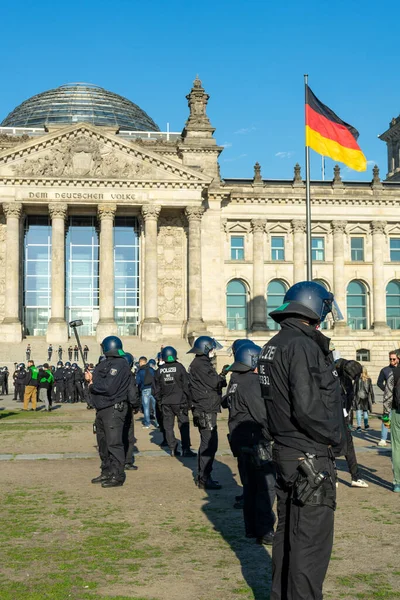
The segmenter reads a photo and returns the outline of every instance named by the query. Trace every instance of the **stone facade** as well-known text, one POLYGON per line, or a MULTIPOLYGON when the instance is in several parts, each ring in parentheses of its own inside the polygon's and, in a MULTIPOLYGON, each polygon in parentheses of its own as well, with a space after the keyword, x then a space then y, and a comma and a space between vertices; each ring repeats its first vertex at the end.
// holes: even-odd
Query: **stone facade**
MULTIPOLYGON (((293 180, 263 180, 258 162, 252 179, 221 179, 217 160, 223 148, 217 145, 206 110, 209 98, 197 77, 187 98, 190 112, 181 136, 176 140, 125 139, 115 131, 82 123, 71 124, 33 137, 0 134, 0 200, 3 211, 0 222, 0 332, 5 342, 19 342, 22 338, 22 225, 25 215, 48 214, 52 226, 51 275, 51 317, 48 324, 47 341, 64 344, 68 337, 65 309, 65 222, 68 215, 95 215, 99 229, 100 259, 100 279, 98 339, 117 331, 114 316, 113 222, 117 215, 137 216, 140 224, 141 283, 140 288, 140 337, 151 341, 179 337, 190 337, 208 331, 225 342, 247 334, 262 342, 274 333, 267 328, 267 288, 271 281, 278 280, 289 286, 306 277, 305 188, 299 165, 295 166, 293 180), (227 327, 226 288, 231 280, 240 280, 245 285, 247 296, 245 324, 238 332, 227 327), (231 258, 231 237, 243 238, 243 257, 231 258), (272 240, 277 237, 284 239, 284 258, 278 259, 272 255, 272 240)), ((386 360, 387 351, 400 346, 400 330, 388 328, 386 316, 386 285, 393 280, 400 280, 400 262, 390 261, 390 238, 400 238, 398 215, 400 183, 381 181, 376 167, 371 183, 342 181, 338 166, 332 180, 312 183, 312 234, 323 240, 324 257, 313 264, 313 276, 334 292, 342 311, 346 314, 347 286, 353 279, 362 282, 366 290, 366 329, 352 330, 346 322, 328 327, 337 347, 346 356, 355 358, 359 349, 369 350, 373 374, 386 360), (351 260, 351 237, 363 238, 363 261, 351 260)))

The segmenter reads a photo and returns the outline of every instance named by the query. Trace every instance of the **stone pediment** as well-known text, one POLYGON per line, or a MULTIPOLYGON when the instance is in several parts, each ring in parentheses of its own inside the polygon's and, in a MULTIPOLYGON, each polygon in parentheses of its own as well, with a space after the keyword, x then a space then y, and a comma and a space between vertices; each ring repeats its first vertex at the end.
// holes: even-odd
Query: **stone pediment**
POLYGON ((105 133, 99 128, 86 124, 76 124, 38 138, 31 139, 0 153, 0 178, 24 179, 79 180, 85 179, 106 180, 121 180, 160 181, 202 184, 206 187, 212 179, 192 169, 131 142, 119 139, 117 135, 105 133))

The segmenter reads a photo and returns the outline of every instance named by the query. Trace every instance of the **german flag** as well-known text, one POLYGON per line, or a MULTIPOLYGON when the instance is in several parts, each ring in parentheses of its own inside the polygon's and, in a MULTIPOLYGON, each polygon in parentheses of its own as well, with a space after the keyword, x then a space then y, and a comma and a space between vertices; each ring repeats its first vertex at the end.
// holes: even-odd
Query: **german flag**
POLYGON ((367 167, 367 162, 365 157, 357 143, 359 132, 352 126, 343 121, 328 107, 318 100, 310 88, 306 85, 306 145, 318 153, 345 164, 350 168, 359 171, 365 171, 367 167))

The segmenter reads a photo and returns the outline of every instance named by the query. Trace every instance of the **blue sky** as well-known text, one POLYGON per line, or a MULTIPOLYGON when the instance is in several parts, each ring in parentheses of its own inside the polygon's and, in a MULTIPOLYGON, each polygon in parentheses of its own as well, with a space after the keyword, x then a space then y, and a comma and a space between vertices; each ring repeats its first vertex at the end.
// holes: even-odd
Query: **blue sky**
MULTIPOLYGON (((127 97, 142 108, 165 130, 168 121, 172 131, 181 131, 188 114, 186 96, 197 72, 211 97, 208 110, 218 143, 226 147, 220 159, 222 175, 228 177, 252 177, 254 163, 259 160, 264 178, 292 178, 294 163, 304 164, 304 100, 303 73, 309 73, 309 83, 315 94, 344 120, 355 126, 360 132, 359 143, 369 162, 368 172, 361 174, 343 168, 342 178, 370 180, 372 165, 377 163, 384 177, 387 170, 386 145, 376 137, 388 128, 389 120, 400 113, 399 44, 392 22, 398 11, 398 4, 389 0, 378 3, 369 0, 309 1, 202 0, 141 1, 135 0, 72 0, 61 2, 39 0, 10 3, 2 11, 0 121, 17 105, 32 95, 68 82, 83 81, 96 84, 127 97)), ((312 152, 311 176, 321 178, 321 158, 312 152)), ((333 176, 333 162, 326 160, 327 179, 333 176)))

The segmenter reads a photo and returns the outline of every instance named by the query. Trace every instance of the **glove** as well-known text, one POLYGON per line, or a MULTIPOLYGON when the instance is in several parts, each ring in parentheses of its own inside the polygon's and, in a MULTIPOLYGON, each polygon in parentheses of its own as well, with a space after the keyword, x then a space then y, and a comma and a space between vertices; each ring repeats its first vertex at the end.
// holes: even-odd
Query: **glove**
POLYGON ((221 374, 222 377, 226 377, 226 375, 228 372, 231 365, 225 364, 227 365, 224 365, 222 369, 221 374))

